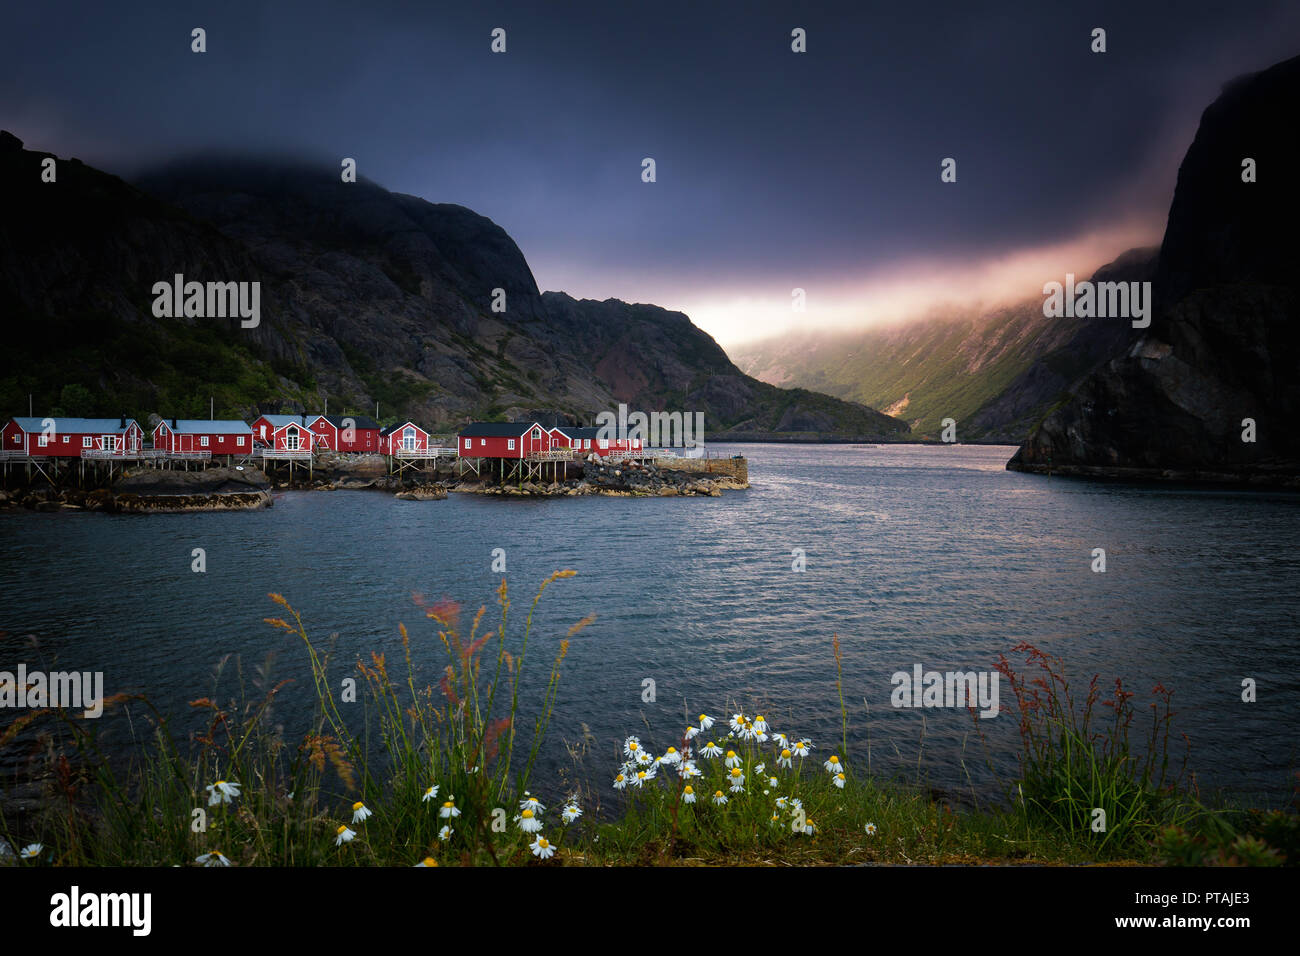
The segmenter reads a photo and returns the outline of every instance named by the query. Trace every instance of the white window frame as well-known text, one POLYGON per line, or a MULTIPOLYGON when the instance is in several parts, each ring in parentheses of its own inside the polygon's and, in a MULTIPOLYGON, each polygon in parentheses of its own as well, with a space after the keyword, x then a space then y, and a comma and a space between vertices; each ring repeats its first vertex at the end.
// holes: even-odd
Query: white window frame
POLYGON ((91 449, 94 447, 93 442, 93 437, 88 435, 83 437, 83 449, 91 449))
POLYGON ((515 439, 508 439, 508 451, 515 451, 515 443, 516 445, 515 439))
POLYGON ((472 448, 472 438, 465 438, 464 441, 464 448, 468 449, 472 448))
POLYGON ((241 435, 236 437, 236 443, 238 447, 244 447, 245 436, 241 435))
POLYGON ((209 436, 203 435, 201 438, 200 443, 201 447, 209 447, 209 436))

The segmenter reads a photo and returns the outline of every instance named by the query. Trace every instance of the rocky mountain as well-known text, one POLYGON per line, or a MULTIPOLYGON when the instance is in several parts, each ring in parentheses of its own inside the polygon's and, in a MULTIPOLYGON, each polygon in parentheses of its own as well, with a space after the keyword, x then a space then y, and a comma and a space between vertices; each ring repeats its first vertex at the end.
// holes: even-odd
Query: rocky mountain
POLYGON ((1300 249, 1294 226, 1300 211, 1300 186, 1290 167, 1300 148, 1300 129, 1293 120, 1300 108, 1300 61, 1299 57, 1229 83, 1205 113, 1180 169, 1154 282, 1157 310, 1151 325, 1126 351, 1091 374, 1038 427, 1008 464, 1007 468, 1072 474, 1295 483, 1300 475, 1300 436, 1294 426, 1300 405, 1296 368, 1300 350, 1300 249), (1247 160, 1253 160, 1256 181, 1248 181, 1247 160))
POLYGON ((73 160, 25 149, 14 136, 0 133, 0 306, 10 335, 0 363, 0 405, 9 414, 26 412, 28 394, 47 412, 202 417, 214 398, 218 416, 309 408, 375 414, 385 420, 408 416, 444 432, 471 418, 502 419, 539 415, 585 423, 622 401, 642 410, 703 411, 710 436, 878 438, 905 433, 907 425, 857 404, 799 390, 776 389, 743 375, 709 336, 682 315, 647 305, 583 302, 539 290, 523 254, 501 227, 467 209, 390 192, 369 182, 341 183, 338 171, 297 162, 221 158, 172 164, 129 183, 73 160), (260 323, 245 329, 237 317, 155 317, 153 285, 179 274, 188 282, 260 282, 260 323), (56 158, 56 181, 42 182, 42 161, 56 158))
MULTIPOLYGON (((944 417, 956 420, 959 440, 1003 441, 1017 445, 1078 379, 1101 362, 1118 354, 1136 334, 1128 321, 1044 317, 1042 292, 1038 290, 1014 305, 968 314, 945 314, 896 325, 851 332, 814 332, 783 336, 733 349, 739 366, 769 384, 804 387, 876 407, 907 421, 916 435, 937 439, 944 417)), ((1092 275, 1094 281, 1143 281, 1152 278, 1156 249, 1133 249, 1092 275)))

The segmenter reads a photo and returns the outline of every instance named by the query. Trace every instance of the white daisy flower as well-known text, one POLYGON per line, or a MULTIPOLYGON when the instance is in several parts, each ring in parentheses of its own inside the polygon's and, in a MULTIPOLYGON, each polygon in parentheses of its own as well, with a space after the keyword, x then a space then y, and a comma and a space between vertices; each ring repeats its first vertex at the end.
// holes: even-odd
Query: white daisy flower
POLYGON ((783 748, 777 760, 778 766, 784 768, 788 769, 792 767, 792 751, 788 748, 783 748))
POLYGON ((346 842, 352 841, 356 835, 354 831, 350 829, 345 825, 340 825, 336 831, 336 846, 339 846, 346 842))
POLYGON ((801 799, 797 798, 790 798, 790 804, 792 812, 801 810, 803 806, 801 799))
POLYGON ((535 856, 544 859, 550 858, 554 853, 554 847, 543 837, 538 835, 532 844, 530 844, 530 848, 535 856))
POLYGON ((735 768, 743 765, 743 759, 737 755, 734 751, 728 750, 726 756, 724 763, 727 768, 735 768))
POLYGON ((627 784, 627 776, 621 772, 615 775, 613 783, 614 789, 621 790, 625 788, 627 784))
POLYGON ((224 855, 219 852, 214 850, 197 857, 194 861, 207 867, 230 866, 230 861, 224 855))
POLYGON ((753 769, 756 774, 762 774, 765 769, 765 763, 758 763, 753 769))
POLYGON ((756 732, 763 733, 769 729, 769 726, 765 719, 762 715, 757 715, 753 721, 753 727, 756 732))
POLYGON ((583 811, 575 803, 570 803, 564 807, 561 813, 561 819, 563 823, 567 824, 571 823, 580 817, 583 811))
POLYGON ((691 724, 684 732, 684 738, 687 740, 691 740, 701 732, 701 729, 691 724))
POLYGON ((525 809, 515 819, 522 831, 528 833, 534 833, 539 832, 542 828, 542 824, 532 809, 525 809))
POLYGON ((632 777, 630 782, 638 788, 642 788, 646 782, 655 779, 657 772, 653 766, 648 770, 644 770, 638 771, 634 777, 632 777))
POLYGON ((747 720, 747 719, 742 713, 732 714, 729 724, 733 733, 740 733, 747 720))
POLYGON ((445 801, 439 811, 439 816, 444 819, 457 817, 461 815, 461 811, 454 805, 454 796, 445 801))
POLYGON ((653 758, 649 752, 643 749, 637 752, 635 758, 635 763, 640 766, 645 766, 650 765, 656 762, 656 758, 653 758))
POLYGON ((624 747, 624 754, 630 758, 635 757, 641 748, 641 743, 639 738, 635 736, 630 736, 625 740, 624 747))
POLYGON ((744 773, 740 767, 736 767, 731 770, 728 778, 732 786, 733 792, 739 791, 743 786, 745 779, 744 773))
POLYGON ((448 825, 444 825, 440 830, 438 835, 440 840, 444 842, 448 841, 454 832, 454 829, 448 825))
POLYGON ((800 757, 807 757, 813 747, 810 741, 802 739, 794 744, 794 754, 800 757))
POLYGON ((679 772, 680 777, 684 779, 689 779, 702 776, 702 772, 697 767, 694 761, 688 761, 684 762, 679 772))
POLYGON ((712 798, 715 805, 724 805, 728 802, 728 798, 721 790, 717 790, 712 798))
POLYGON ((785 734, 781 733, 773 733, 772 738, 773 742, 778 746, 782 748, 788 747, 788 740, 785 734))
POLYGON ((670 765, 674 765, 681 760, 681 755, 675 748, 670 746, 665 753, 660 759, 664 763, 670 765))
POLYGON ((422 798, 423 803, 436 799, 439 789, 439 785, 433 784, 425 792, 422 798))
POLYGON ((360 800, 353 804, 352 811, 353 809, 352 823, 360 823, 364 821, 373 814, 360 800))
POLYGON ((208 806, 214 806, 220 803, 230 804, 232 799, 240 796, 240 784, 236 782, 231 782, 219 780, 205 788, 209 794, 208 806))
POLYGON ((711 758, 722 755, 723 750, 711 741, 701 750, 701 756, 711 758))
POLYGON ((44 849, 43 843, 33 843, 23 847, 19 852, 20 859, 28 860, 37 858, 44 849))
POLYGON ((877 832, 877 828, 875 824, 870 822, 865 825, 865 833, 869 836, 874 836, 877 832))
POLYGON ((784 810, 788 804, 789 800, 786 796, 779 796, 775 802, 775 806, 779 809, 784 810))
POLYGON ((714 725, 715 719, 705 714, 699 714, 699 727, 701 731, 707 731, 714 725))
POLYGON ((835 786, 841 789, 844 789, 846 780, 845 774, 841 772, 836 774, 833 779, 835 786))
POLYGON ((773 776, 768 779, 769 786, 773 788, 779 787, 780 783, 779 779, 777 777, 773 776))
POLYGON ((520 803, 520 810, 530 809, 537 813, 542 812, 545 808, 537 798, 531 796, 529 791, 525 791, 524 798, 520 803))
POLYGON ((832 774, 840 772, 842 769, 842 765, 837 755, 831 755, 824 764, 825 769, 832 774))
POLYGON ((696 795, 692 786, 686 785, 683 790, 682 799, 684 803, 692 804, 696 802, 696 795))

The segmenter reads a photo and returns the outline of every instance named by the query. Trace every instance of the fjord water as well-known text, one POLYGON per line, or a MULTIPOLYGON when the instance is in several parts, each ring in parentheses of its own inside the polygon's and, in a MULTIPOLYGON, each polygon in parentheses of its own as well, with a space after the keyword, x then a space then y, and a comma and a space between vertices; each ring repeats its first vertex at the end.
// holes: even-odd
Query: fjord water
POLYGON ((436 682, 447 659, 412 595, 461 601, 464 624, 483 603, 494 623, 493 548, 505 549, 515 634, 538 583, 553 570, 572 567, 579 575, 553 584, 541 604, 528 654, 533 679, 521 697, 532 704, 568 625, 593 612, 598 619, 571 642, 536 791, 559 796, 559 772, 607 787, 623 734, 638 733, 656 754, 677 741, 688 714, 763 713, 775 730, 812 737, 819 758, 840 750, 840 720, 831 637, 842 640, 850 765, 955 791, 991 796, 1015 769, 1016 727, 1010 690, 1003 681, 1000 716, 977 721, 965 710, 891 708, 891 674, 901 670, 988 670, 1022 640, 1063 658, 1080 698, 1094 672, 1107 690, 1116 675, 1137 695, 1141 727, 1152 684, 1170 686, 1200 786, 1276 806, 1294 784, 1300 608, 1300 496, 1287 493, 1101 483, 1005 472, 1012 447, 745 445, 710 449, 749 456, 752 488, 718 498, 570 498, 523 500, 456 494, 441 502, 405 502, 377 492, 285 492, 264 512, 138 516, 17 512, 0 515, 0 668, 103 670, 106 693, 141 692, 181 720, 197 696, 236 697, 235 660, 254 694, 255 668, 273 654, 272 679, 296 678, 277 704, 276 718, 292 730, 310 684, 301 645, 262 622, 281 613, 266 593, 284 593, 318 640, 335 635, 335 681, 376 650, 400 669, 399 621, 408 626, 422 686, 436 682), (1258 683, 1257 702, 1240 700, 1245 677, 1258 683), (195 547, 206 550, 206 573, 190 570, 195 547), (1093 573, 1093 548, 1105 548, 1107 571, 1093 573), (564 744, 587 748, 576 768, 564 744), (214 664, 229 655, 227 668, 214 688, 214 664), (793 571, 796 548, 804 554, 805 571, 793 571))

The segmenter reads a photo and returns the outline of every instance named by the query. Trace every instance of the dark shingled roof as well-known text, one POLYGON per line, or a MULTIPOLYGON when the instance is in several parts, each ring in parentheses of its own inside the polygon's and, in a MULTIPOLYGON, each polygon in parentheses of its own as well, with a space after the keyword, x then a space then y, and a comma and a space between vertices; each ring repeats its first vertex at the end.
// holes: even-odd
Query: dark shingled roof
POLYGON ((462 437, 518 437, 538 423, 530 422, 524 422, 502 423, 476 422, 462 428, 458 434, 462 437))

